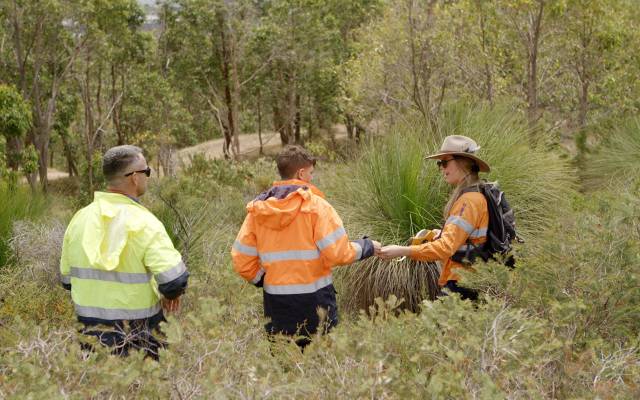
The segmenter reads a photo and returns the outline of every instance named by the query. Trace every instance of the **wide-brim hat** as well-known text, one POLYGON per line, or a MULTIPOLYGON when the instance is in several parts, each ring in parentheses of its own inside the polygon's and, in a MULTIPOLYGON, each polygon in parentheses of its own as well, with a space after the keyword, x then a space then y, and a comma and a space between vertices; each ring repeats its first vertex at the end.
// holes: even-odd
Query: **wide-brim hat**
POLYGON ((474 160, 478 166, 480 172, 490 172, 490 166, 484 161, 474 154, 481 148, 473 139, 460 135, 452 135, 446 137, 438 153, 425 157, 425 159, 444 159, 445 156, 453 155, 454 156, 462 156, 474 160))

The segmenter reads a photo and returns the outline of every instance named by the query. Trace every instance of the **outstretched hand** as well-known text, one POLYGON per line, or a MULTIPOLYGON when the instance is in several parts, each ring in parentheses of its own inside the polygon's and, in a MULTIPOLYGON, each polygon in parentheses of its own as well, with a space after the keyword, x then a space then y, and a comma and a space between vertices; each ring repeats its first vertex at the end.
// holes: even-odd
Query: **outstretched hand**
POLYGON ((392 245, 388 245, 381 248, 377 255, 382 259, 388 260, 399 257, 406 256, 410 256, 410 248, 405 246, 392 245))

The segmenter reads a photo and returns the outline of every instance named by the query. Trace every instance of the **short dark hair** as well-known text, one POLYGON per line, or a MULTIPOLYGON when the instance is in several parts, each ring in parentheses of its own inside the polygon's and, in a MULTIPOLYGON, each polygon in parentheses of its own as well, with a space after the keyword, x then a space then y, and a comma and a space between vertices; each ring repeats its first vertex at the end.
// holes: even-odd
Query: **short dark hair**
POLYGON ((315 166, 316 162, 316 158, 313 156, 305 149, 301 146, 297 145, 287 145, 278 155, 276 159, 277 167, 280 175, 282 179, 291 179, 299 169, 311 166, 315 166))
POLYGON ((107 181, 111 181, 118 177, 123 175, 128 167, 143 153, 142 149, 136 146, 130 145, 122 145, 120 146, 116 146, 109 149, 104 154, 102 162, 103 175, 107 181))

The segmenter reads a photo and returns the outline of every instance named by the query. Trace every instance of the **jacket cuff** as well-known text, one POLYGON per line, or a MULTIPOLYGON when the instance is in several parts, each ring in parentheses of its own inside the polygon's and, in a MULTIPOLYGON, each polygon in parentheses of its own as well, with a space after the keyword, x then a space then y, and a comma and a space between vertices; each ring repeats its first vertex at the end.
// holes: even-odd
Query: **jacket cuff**
POLYGON ((184 293, 186 289, 188 284, 189 273, 190 272, 186 271, 175 279, 169 282, 162 284, 158 286, 160 293, 166 298, 170 300, 174 299, 178 297, 184 293))
POLYGON ((61 275, 60 278, 60 283, 62 287, 66 290, 71 290, 71 277, 68 275, 61 275))
POLYGON ((352 241, 353 242, 360 246, 362 250, 359 258, 356 258, 355 262, 356 261, 363 260, 374 255, 374 246, 372 240, 365 237, 363 238, 352 241))

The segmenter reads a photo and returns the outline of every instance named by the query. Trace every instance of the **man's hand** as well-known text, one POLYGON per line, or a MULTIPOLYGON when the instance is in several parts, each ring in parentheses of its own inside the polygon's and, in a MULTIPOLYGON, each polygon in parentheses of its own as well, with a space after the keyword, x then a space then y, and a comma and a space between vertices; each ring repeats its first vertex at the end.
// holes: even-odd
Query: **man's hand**
POLYGON ((398 257, 409 256, 411 251, 409 247, 404 246, 392 245, 382 247, 378 254, 381 259, 389 260, 398 257))
POLYGON ((164 298, 162 300, 162 307, 165 313, 170 314, 177 314, 180 310, 181 300, 180 302, 180 297, 178 297, 172 300, 164 298))

